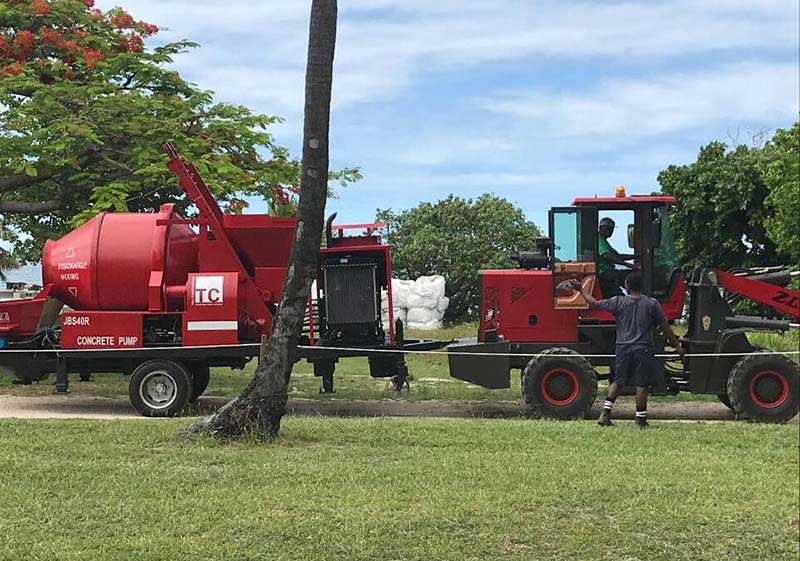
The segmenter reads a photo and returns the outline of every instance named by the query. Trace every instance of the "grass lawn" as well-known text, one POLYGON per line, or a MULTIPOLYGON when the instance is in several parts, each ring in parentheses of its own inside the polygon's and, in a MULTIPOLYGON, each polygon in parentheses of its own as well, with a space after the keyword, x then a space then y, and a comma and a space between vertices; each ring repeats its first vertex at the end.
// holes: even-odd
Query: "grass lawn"
POLYGON ((225 446, 206 440, 183 442, 174 435, 189 421, 0 421, 0 559, 5 560, 314 560, 565 560, 748 560, 795 561, 798 557, 798 426, 662 423, 647 432, 636 431, 629 421, 607 431, 581 422, 474 420, 329 419, 293 417, 286 419, 281 438, 275 444, 249 443, 225 446))
MULTIPOLYGON (((439 354, 409 355, 407 361, 413 377, 412 391, 402 399, 419 400, 435 399, 446 400, 518 400, 520 396, 518 371, 512 372, 511 388, 503 390, 488 390, 450 378, 446 356, 439 354)), ((314 376, 311 365, 301 361, 295 366, 290 385, 290 397, 317 399, 360 399, 364 400, 394 398, 398 397, 390 388, 387 380, 370 378, 367 359, 342 359, 336 369, 336 393, 332 395, 320 395, 320 379, 314 376)), ((256 364, 252 360, 243 371, 235 371, 225 368, 214 369, 206 396, 233 397, 241 391, 252 377, 256 364)), ((98 374, 92 383, 80 383, 75 375, 71 379, 71 391, 76 394, 109 397, 127 397, 127 379, 119 374, 98 374)), ((54 377, 30 386, 12 385, 13 376, 0 372, 0 393, 19 395, 43 395, 53 393, 54 377)), ((758 333, 751 336, 753 343, 773 349, 787 351, 800 349, 799 333, 795 331, 787 335, 758 333)), ((449 340, 476 336, 476 326, 469 324, 433 331, 410 331, 407 337, 449 340)), ((715 396, 695 395, 684 393, 677 397, 654 398, 654 400, 716 400, 715 396)))

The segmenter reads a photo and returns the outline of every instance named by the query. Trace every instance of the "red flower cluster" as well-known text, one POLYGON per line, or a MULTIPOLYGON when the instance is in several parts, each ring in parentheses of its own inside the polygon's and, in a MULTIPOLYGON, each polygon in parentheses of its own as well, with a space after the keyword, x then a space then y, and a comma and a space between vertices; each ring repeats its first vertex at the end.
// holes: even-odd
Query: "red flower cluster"
POLYGON ((17 75, 23 72, 24 63, 18 61, 12 64, 8 65, 4 67, 0 71, 0 76, 4 77, 9 76, 17 75))
POLYGON ((154 34, 158 32, 159 30, 158 26, 145 22, 141 22, 142 31, 142 35, 146 37, 154 34))
POLYGON ((286 203, 290 201, 289 197, 284 189, 281 185, 276 184, 272 186, 273 195, 275 195, 279 203, 286 203))
POLYGON ((30 30, 23 30, 16 35, 13 42, 17 58, 20 60, 28 60, 33 54, 35 46, 35 36, 30 30))
POLYGON ((96 63, 102 61, 104 58, 103 54, 98 51, 94 50, 87 50, 85 54, 85 59, 87 68, 92 69, 95 67, 96 63))
POLYGON ((135 22, 131 15, 126 13, 114 14, 110 19, 110 22, 116 27, 120 29, 129 28, 133 27, 135 22))
POLYGON ((90 8, 94 7, 95 1, 96 0, 85 0, 86 5, 90 8))
POLYGON ((55 29, 50 28, 46 28, 41 31, 40 35, 40 39, 46 44, 56 48, 61 48, 65 45, 65 40, 63 34, 55 29))
POLYGON ((38 17, 40 16, 47 15, 51 10, 49 3, 45 0, 34 0, 31 6, 32 11, 34 16, 38 17))
POLYGON ((125 51, 132 52, 139 52, 143 50, 144 46, 142 37, 134 33, 131 33, 126 37, 121 40, 120 45, 125 51))
POLYGON ((5 36, 0 35, 0 60, 6 59, 10 56, 11 52, 11 46, 5 36))

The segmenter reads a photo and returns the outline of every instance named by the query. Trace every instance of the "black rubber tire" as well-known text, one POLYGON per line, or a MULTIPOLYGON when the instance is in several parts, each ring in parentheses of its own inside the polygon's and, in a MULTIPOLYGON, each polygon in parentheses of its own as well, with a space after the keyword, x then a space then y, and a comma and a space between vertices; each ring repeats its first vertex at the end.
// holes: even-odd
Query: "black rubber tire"
POLYGON ((181 363, 165 360, 150 360, 139 365, 132 373, 129 380, 129 397, 133 406, 141 415, 149 417, 171 417, 179 415, 183 412, 189 402, 192 392, 192 382, 191 375, 181 363), (155 407, 155 400, 147 401, 143 395, 148 393, 144 385, 155 375, 161 375, 174 388, 174 397, 155 407))
POLYGON ((210 379, 210 368, 207 364, 201 363, 192 363, 187 366, 192 380, 192 389, 190 401, 194 401, 204 393, 208 386, 210 379))
POLYGON ((725 393, 720 393, 722 394, 717 394, 717 396, 720 402, 727 407, 733 411, 733 407, 727 394, 725 393))
POLYGON ((797 364, 784 355, 776 354, 764 354, 756 352, 742 357, 734 366, 729 375, 727 383, 727 392, 733 410, 740 416, 756 422, 777 423, 784 423, 794 417, 800 410, 800 372, 797 364), (785 399, 778 405, 771 407, 765 407, 758 403, 751 395, 751 384, 756 376, 765 371, 773 372, 772 378, 781 377, 786 389, 785 399))
POLYGON ((530 360, 522 372, 521 378, 522 394, 527 416, 537 417, 564 419, 586 418, 596 398, 598 389, 597 374, 589 361, 573 349, 554 347, 544 351, 530 360), (569 391, 562 396, 546 394, 545 385, 554 371, 559 378, 557 382, 567 382, 561 386, 569 391))

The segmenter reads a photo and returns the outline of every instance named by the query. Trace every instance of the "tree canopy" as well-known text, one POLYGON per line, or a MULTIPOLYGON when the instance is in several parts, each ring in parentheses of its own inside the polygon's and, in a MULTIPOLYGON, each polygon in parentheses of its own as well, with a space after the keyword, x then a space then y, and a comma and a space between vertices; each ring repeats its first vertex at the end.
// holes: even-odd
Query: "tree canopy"
MULTIPOLYGON (((13 247, 3 260, 38 261, 44 239, 59 235, 102 210, 149 211, 168 201, 186 205, 168 168, 160 145, 168 139, 200 169, 212 191, 229 212, 240 212, 247 204, 247 196, 265 199, 274 214, 293 213, 300 180, 300 163, 275 142, 268 129, 280 118, 256 113, 243 106, 214 102, 213 94, 183 80, 170 66, 175 55, 197 46, 185 40, 148 49, 144 40, 159 33, 155 25, 135 19, 120 7, 106 12, 93 7, 94 0, 9 0, 0 4, 0 234, 13 247)), ((360 177, 357 169, 334 171, 331 179, 346 182, 360 177)))
POLYGON ((534 240, 541 235, 539 228, 526 219, 522 211, 507 200, 490 194, 484 194, 474 201, 451 195, 445 199, 435 203, 423 203, 414 208, 396 213, 390 210, 377 210, 377 220, 388 224, 394 275, 410 278, 439 273, 445 277, 447 294, 451 303, 444 318, 448 321, 460 321, 476 318, 480 302, 480 289, 477 282, 477 272, 481 269, 514 267, 509 255, 514 251, 534 249, 534 240))
POLYGON ((690 267, 706 265, 724 269, 797 263, 800 259, 798 244, 798 167, 798 124, 789 131, 780 130, 764 147, 740 145, 731 147, 722 142, 713 142, 701 148, 696 162, 685 165, 673 165, 659 173, 658 180, 664 193, 674 195, 678 201, 672 215, 673 227, 676 233, 679 256, 684 264, 690 267))
POLYGON ((779 130, 764 148, 764 179, 770 191, 766 204, 772 210, 766 220, 767 232, 781 254, 787 256, 793 265, 800 265, 800 122, 796 122, 790 130, 779 130))

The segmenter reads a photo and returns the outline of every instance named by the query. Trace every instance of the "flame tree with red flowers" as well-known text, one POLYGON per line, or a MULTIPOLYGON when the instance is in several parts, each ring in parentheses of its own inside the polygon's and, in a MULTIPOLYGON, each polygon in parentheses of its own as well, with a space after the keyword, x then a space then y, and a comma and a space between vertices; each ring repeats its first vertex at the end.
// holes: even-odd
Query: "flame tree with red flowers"
MULTIPOLYGON (((293 213, 300 183, 300 163, 277 145, 268 130, 280 118, 254 113, 244 106, 213 102, 213 94, 183 80, 172 66, 174 56, 198 46, 186 40, 148 49, 147 39, 159 33, 158 26, 138 20, 119 7, 105 13, 94 6, 94 0, 7 0, 0 3, 0 234, 12 248, 0 261, 38 261, 45 238, 57 237, 100 211, 150 211, 167 201, 185 205, 159 146, 170 139, 186 158, 194 162, 228 212, 242 212, 251 196, 266 199, 273 214, 293 213)), ((360 178, 357 168, 331 172, 331 179, 344 183, 360 178)))

